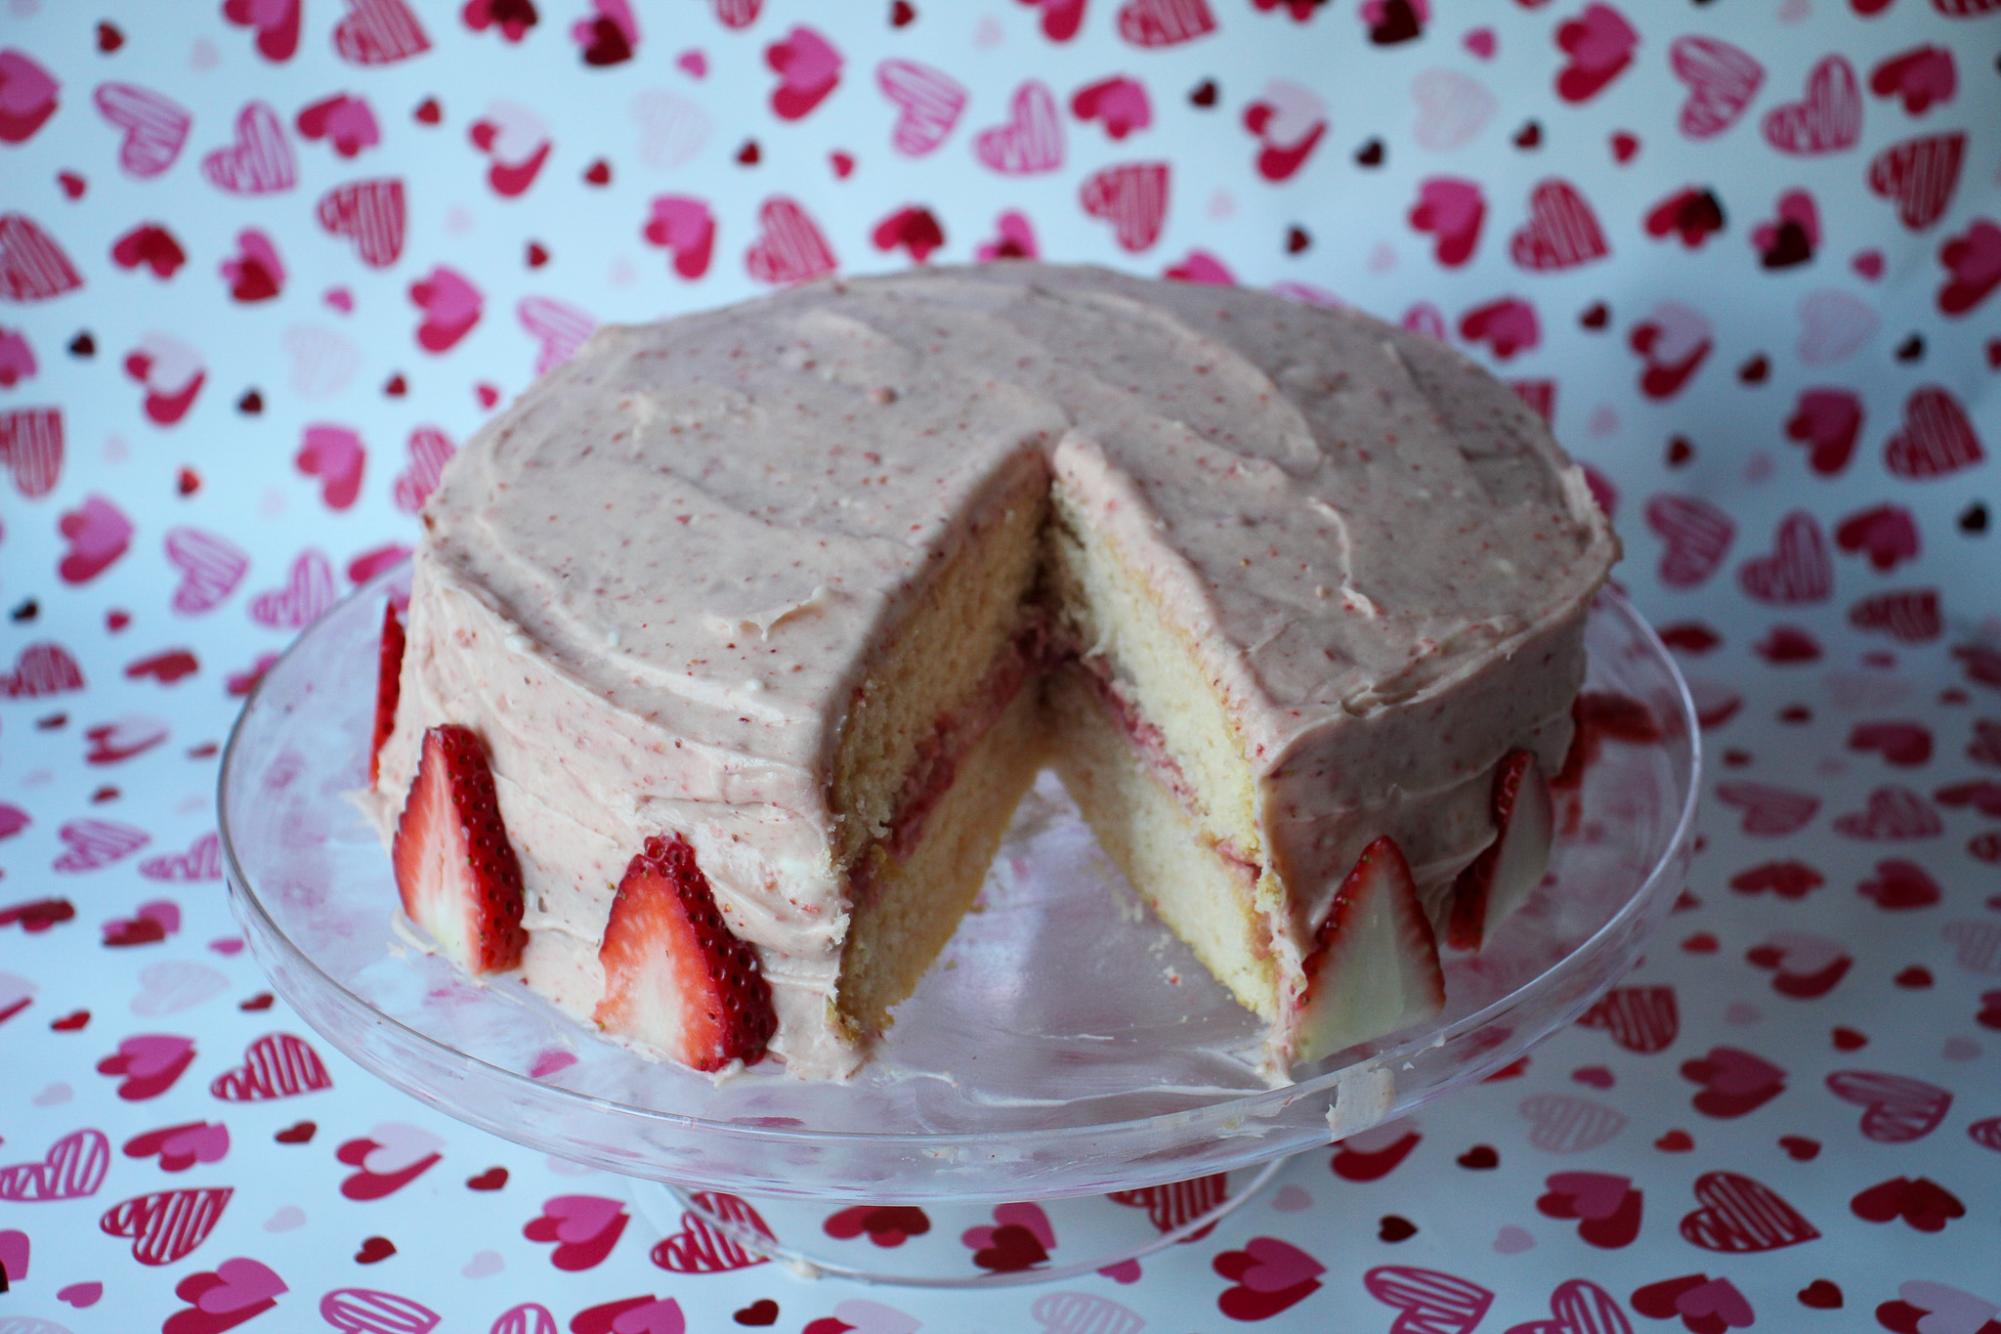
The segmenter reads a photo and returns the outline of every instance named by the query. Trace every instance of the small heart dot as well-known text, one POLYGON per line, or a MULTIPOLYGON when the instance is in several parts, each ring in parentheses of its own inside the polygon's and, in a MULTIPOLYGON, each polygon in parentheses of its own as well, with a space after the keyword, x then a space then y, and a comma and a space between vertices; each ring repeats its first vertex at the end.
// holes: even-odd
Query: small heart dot
POLYGON ((1510 1224, 1502 1227, 1497 1234, 1493 1243, 1493 1249, 1500 1254, 1517 1254, 1533 1248, 1535 1244, 1533 1236, 1521 1227, 1510 1224))
POLYGON ((36 619, 39 613, 38 603, 34 599, 30 598, 17 605, 10 614, 12 621, 19 623, 31 622, 36 619))
POLYGON ((547 263, 550 257, 549 251, 539 242, 530 241, 526 248, 526 262, 528 267, 532 269, 541 267, 547 263))
POLYGON ((1817 1140, 1805 1136, 1789 1135, 1780 1138, 1778 1144, 1787 1155, 1797 1161, 1811 1161, 1820 1154, 1821 1146, 1817 1140))
POLYGON ((583 174, 583 178, 587 184, 600 187, 607 185, 612 181, 612 171, 608 162, 601 158, 592 162, 583 174))
POLYGON ((1677 468, 1685 465, 1694 458, 1695 450, 1691 443, 1684 437, 1677 435, 1670 439, 1666 453, 1666 461, 1668 466, 1677 468))
POLYGON ((1753 755, 1748 751, 1738 748, 1730 748, 1724 752, 1722 758, 1725 766, 1731 768, 1741 768, 1747 766, 1753 762, 1753 755))
POLYGON ((1697 932, 1684 939, 1681 943, 1681 948, 1686 952, 1693 954, 1713 954, 1719 949, 1719 943, 1715 935, 1709 932, 1697 932))
POLYGON ((1960 531, 1972 535, 1978 535, 1986 532, 1989 525, 1989 511, 1987 505, 1983 502, 1976 501, 1967 507, 1960 515, 1957 522, 1960 531))
POLYGON ((481 407, 487 409, 491 409, 498 403, 500 395, 496 387, 487 383, 480 383, 475 386, 476 397, 481 407))
POLYGON ((830 165, 837 179, 846 179, 854 169, 856 161, 852 154, 845 151, 836 150, 829 154, 830 165))
POLYGON ((1894 982, 1899 988, 1916 990, 1927 989, 1933 986, 1934 980, 1930 970, 1922 965, 1910 965, 1895 975, 1894 982))
POLYGON ((72 201, 79 199, 87 192, 87 181, 83 176, 73 171, 65 170, 57 173, 57 181, 66 198, 72 201))
POLYGON ((889 23, 894 28, 902 28, 915 21, 917 14, 915 8, 906 0, 895 0, 891 7, 889 23))
POLYGON ((1637 137, 1629 132, 1622 131, 1613 133, 1610 140, 1611 149, 1615 162, 1622 165, 1630 161, 1639 152, 1640 142, 1637 137))
POLYGON ((72 355, 81 359, 87 359, 93 357, 96 349, 93 336, 87 331, 83 331, 75 335, 68 345, 68 350, 72 355))
POLYGON ((316 1133, 317 1127, 313 1121, 300 1121, 275 1133, 274 1140, 279 1143, 290 1144, 302 1144, 310 1142, 316 1133))
POLYGON ((356 1262, 364 1265, 378 1263, 396 1254, 396 1247, 388 1238, 379 1236, 371 1236, 364 1240, 354 1256, 356 1262))
POLYGON ((101 21, 96 26, 96 45, 99 52, 106 55, 114 53, 123 46, 125 39, 120 29, 112 23, 101 21))
POLYGON ((1840 1309, 1844 1303, 1844 1296, 1840 1287, 1828 1279, 1819 1278, 1797 1292, 1797 1298, 1802 1305, 1814 1309, 1840 1309))
POLYGON ((262 1012, 270 1009, 276 1001, 274 995, 268 991, 258 993, 239 1003, 239 1010, 245 1012, 262 1012))
POLYGON ((763 1298, 733 1312, 733 1319, 737 1324, 750 1327, 767 1327, 775 1324, 780 1314, 780 1307, 774 1299, 763 1298))
POLYGON ((1379 167, 1386 159, 1386 150, 1381 140, 1372 138, 1362 145, 1355 153, 1354 159, 1358 165, 1368 168, 1379 167))
POLYGON ((1850 1027, 1842 1026, 1833 1029, 1831 1035, 1833 1044, 1836 1049, 1845 1052, 1858 1050, 1867 1045, 1868 1039, 1866 1035, 1850 1027))
POLYGON ((107 611, 105 618, 107 630, 112 633, 117 633, 125 629, 131 622, 131 614, 125 610, 113 608, 107 611))
POLYGON ((199 474, 192 468, 185 466, 178 469, 176 480, 176 491, 179 496, 186 497, 194 494, 200 489, 201 481, 199 474))
POLYGON ((1415 1224, 1398 1215, 1385 1215, 1380 1219, 1378 1235, 1380 1240, 1393 1244, 1406 1240, 1417 1233, 1418 1229, 1415 1224))
POLYGON ((1692 1151, 1695 1146, 1693 1138, 1685 1130, 1672 1129, 1655 1140, 1654 1145, 1659 1151, 1671 1153, 1682 1153, 1692 1151))
POLYGON ((756 140, 746 140, 736 153, 735 159, 740 165, 749 166, 757 165, 761 160, 761 151, 756 140))
POLYGON ((1803 704, 1792 704, 1780 710, 1777 717, 1780 722, 1790 725, 1802 725, 1812 722, 1813 714, 1811 708, 1803 704))
POLYGON ((435 97, 427 97, 414 109, 413 118, 420 123, 431 126, 439 125, 442 120, 442 108, 435 97))
POLYGON ((89 1023, 91 1015, 88 1009, 79 1009, 52 1021, 50 1026, 53 1031, 70 1032, 81 1031, 89 1023))
POLYGON ((1500 1159, 1498 1153, 1492 1146, 1483 1144, 1474 1146, 1457 1157, 1456 1161, 1464 1168, 1471 1170, 1490 1170, 1498 1167, 1500 1159))
POLYGON ((1602 302, 1595 302, 1579 315, 1580 326, 1590 330, 1601 330, 1608 326, 1610 318, 1609 308, 1602 302))
POLYGON ((1188 99, 1193 106, 1205 109, 1215 107, 1220 93, 1214 79, 1205 79, 1190 92, 1188 99))
POLYGON ((1770 364, 1767 358, 1762 354, 1757 354, 1739 368, 1738 375, 1739 381, 1750 386, 1764 383, 1769 376, 1770 364))
POLYGON ((94 790, 90 797, 91 804, 101 804, 118 799, 122 794, 118 787, 111 785, 104 785, 94 790))
POLYGON ((1572 1081, 1591 1087, 1603 1090, 1614 1086, 1615 1080, 1613 1073, 1605 1066, 1589 1066, 1580 1068, 1572 1073, 1572 1081))
POLYGON ((263 409, 263 401, 259 391, 252 389, 244 393, 237 402, 237 410, 244 415, 253 416, 259 415, 263 409))
POLYGON ((1519 149, 1530 150, 1538 148, 1542 140, 1542 131, 1538 122, 1531 120, 1523 125, 1512 138, 1514 143, 1519 149))
POLYGON ((408 391, 408 385, 405 376, 400 372, 395 374, 385 383, 383 391, 386 396, 394 398, 404 397, 408 391))
POLYGON ((1288 229, 1285 247, 1287 253, 1295 255, 1305 252, 1312 244, 1310 235, 1306 230, 1298 226, 1294 226, 1288 229))
POLYGON ((495 1166, 468 1179, 466 1183, 470 1190, 488 1192, 500 1190, 505 1186, 509 1178, 508 1170, 502 1166, 495 1166))

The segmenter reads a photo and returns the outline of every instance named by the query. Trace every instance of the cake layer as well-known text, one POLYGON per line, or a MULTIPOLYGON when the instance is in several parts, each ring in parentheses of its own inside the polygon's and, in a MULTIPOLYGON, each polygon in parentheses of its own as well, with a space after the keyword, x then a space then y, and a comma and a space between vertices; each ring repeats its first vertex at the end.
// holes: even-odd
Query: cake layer
POLYGON ((852 879, 852 916, 836 998, 841 1014, 865 1035, 888 1027, 891 1008, 911 993, 976 897, 1013 812, 1044 762, 1038 683, 1015 690, 1002 712, 960 753, 936 790, 923 794, 922 818, 902 838, 871 845, 852 879))
POLYGON ((375 787, 385 827, 402 803, 424 728, 446 720, 472 727, 485 741, 528 890, 526 980, 584 1011, 604 986, 592 953, 624 864, 650 835, 685 835, 731 931, 758 948, 779 1015, 772 1051, 803 1076, 841 1075, 861 1058, 840 998, 861 873, 935 753, 938 719, 956 717, 1021 630, 1041 553, 1056 553, 1041 590, 1184 777, 1176 801, 1218 856, 1250 876, 1271 976, 1277 1059, 1291 1055, 1283 1020, 1307 942, 1364 842, 1394 833, 1431 896, 1494 835, 1481 787, 1508 749, 1532 745, 1555 770, 1581 668, 1582 613, 1617 551, 1577 472, 1514 395, 1447 348, 1358 315, 1293 305, 1262 294, 1023 263, 825 284, 644 328, 606 328, 459 452, 425 510, 397 717, 375 787))

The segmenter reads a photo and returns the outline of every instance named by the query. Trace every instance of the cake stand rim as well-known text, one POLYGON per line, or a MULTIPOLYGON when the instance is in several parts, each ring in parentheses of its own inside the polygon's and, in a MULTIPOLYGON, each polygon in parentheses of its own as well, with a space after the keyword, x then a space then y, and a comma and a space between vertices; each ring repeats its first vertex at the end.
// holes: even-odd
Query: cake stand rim
MULTIPOLYGON (((237 856, 226 800, 244 731, 276 672, 303 652, 340 609, 375 596, 404 577, 412 562, 406 556, 337 600, 277 655, 247 694, 225 740, 215 786, 217 829, 231 903, 253 941, 253 954, 275 946, 289 963, 306 968, 320 985, 408 1040, 478 1068, 494 1077, 618 1116, 752 1144, 861 1144, 945 1149, 1019 1139, 1043 1146, 1053 1141, 1142 1134, 1149 1127, 1234 1111, 1246 1117, 1340 1089, 1341 1079, 1365 1065, 1388 1067, 1416 1053, 1474 1031, 1512 1009, 1562 967, 1591 954, 1648 908, 1689 844, 1701 792, 1703 757, 1700 723, 1688 683, 1658 632, 1614 584, 1599 589, 1586 613, 1610 612, 1646 646, 1655 666, 1664 669, 1678 708, 1677 722, 1690 747, 1685 789, 1673 828, 1654 863, 1623 904, 1560 961, 1480 1008, 1441 1028, 1422 1029, 1338 1068, 1322 1069, 1301 1080, 1188 1107, 1121 1120, 1092 1121, 1070 1126, 946 1132, 825 1130, 713 1120, 686 1113, 634 1104, 548 1083, 465 1052, 382 1011, 323 968, 274 920, 237 856)), ((288 995, 296 1013, 351 1059, 391 1085, 431 1103, 422 1092, 358 1057, 288 995)), ((1272 1148, 1272 1157, 1299 1151, 1296 1146, 1272 1148)), ((1555 1030, 1551 1027, 1523 1046, 1525 1050, 1555 1030)), ((1615 975, 1592 991, 1599 995, 1617 979, 1615 975)))

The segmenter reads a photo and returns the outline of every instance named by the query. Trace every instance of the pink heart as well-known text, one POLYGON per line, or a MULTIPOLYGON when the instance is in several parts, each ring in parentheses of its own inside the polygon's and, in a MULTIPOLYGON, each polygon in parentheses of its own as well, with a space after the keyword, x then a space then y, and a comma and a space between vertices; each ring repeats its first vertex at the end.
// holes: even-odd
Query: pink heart
POLYGON ((201 1293, 194 1304, 203 1312, 219 1315, 229 1314, 275 1298, 288 1290, 287 1285, 270 1269, 256 1260, 238 1257, 223 1261, 213 1273, 218 1282, 201 1293))
POLYGON ((321 423, 307 426, 295 463, 302 474, 322 479, 322 498, 331 509, 342 510, 351 506, 359 495, 365 461, 365 448, 357 434, 348 427, 321 423))
POLYGON ((87 1309, 101 1299, 103 1291, 103 1285, 95 1280, 70 1284, 58 1290, 56 1294, 56 1299, 77 1309, 87 1309))
POLYGON ((784 120, 797 120, 809 114, 837 86, 843 61, 839 51, 824 37, 813 29, 800 25, 792 28, 785 38, 766 47, 765 57, 767 65, 780 75, 780 83, 770 99, 774 110, 784 120))
POLYGON ((982 130, 975 140, 975 155, 988 169, 1007 175, 1027 175, 1059 169, 1065 158, 1063 127, 1055 100, 1046 84, 1032 80, 1019 85, 1010 99, 1011 117, 1005 124, 982 130))
POLYGON ((692 196, 664 195, 654 197, 643 233, 647 241, 673 252, 673 267, 679 276, 691 280, 701 277, 709 268, 716 228, 713 215, 706 201, 692 196))
POLYGON ((65 583, 80 584, 93 579, 121 557, 129 547, 134 528, 120 509, 104 497, 92 494, 86 497, 78 509, 64 513, 59 520, 59 530, 68 543, 68 550, 58 565, 58 573, 65 583))
POLYGON ((441 353, 451 348, 475 326, 481 315, 483 300, 480 290, 454 269, 438 264, 427 277, 412 284, 409 290, 410 300, 425 314, 417 332, 417 342, 428 351, 441 353))

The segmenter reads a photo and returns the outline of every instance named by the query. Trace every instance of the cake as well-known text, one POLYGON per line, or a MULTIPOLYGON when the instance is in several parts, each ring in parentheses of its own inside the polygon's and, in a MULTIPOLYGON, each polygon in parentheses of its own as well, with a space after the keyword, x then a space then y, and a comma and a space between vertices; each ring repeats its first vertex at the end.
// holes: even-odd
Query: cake
POLYGON ((818 284, 648 326, 606 328, 467 443, 424 508, 407 612, 387 611, 371 796, 410 915, 461 968, 518 979, 586 1023, 649 1054, 710 1071, 771 1059, 807 1079, 852 1074, 972 904, 1020 796, 1050 766, 1134 891, 1265 1028, 1273 1073, 1416 1023, 1443 1005, 1440 949, 1476 949, 1543 878, 1552 826, 1549 781, 1565 763, 1584 666, 1583 618, 1618 549, 1579 472, 1515 393, 1442 344, 1365 317, 1241 289, 1155 282, 1094 269, 1011 262, 818 284))

